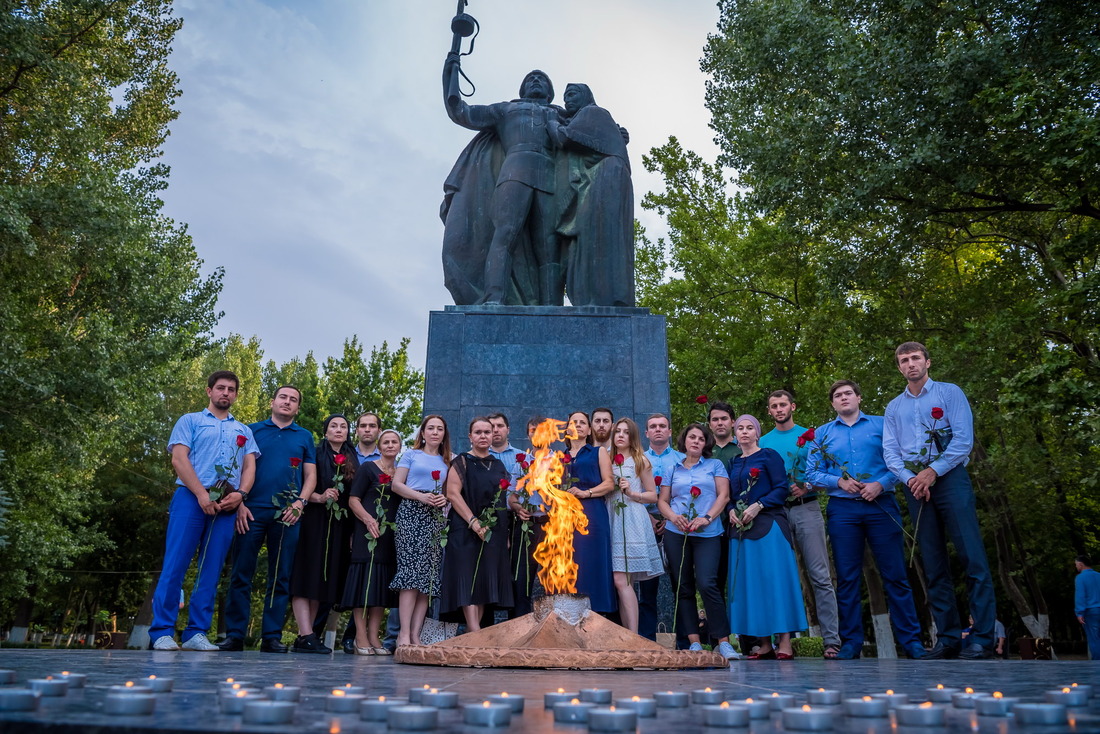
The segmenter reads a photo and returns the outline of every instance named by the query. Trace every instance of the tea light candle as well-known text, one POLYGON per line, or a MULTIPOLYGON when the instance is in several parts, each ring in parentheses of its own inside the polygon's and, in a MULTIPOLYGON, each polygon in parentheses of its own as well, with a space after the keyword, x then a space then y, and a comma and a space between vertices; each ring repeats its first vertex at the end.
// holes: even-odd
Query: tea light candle
POLYGON ((895 708, 899 705, 909 704, 909 695, 902 693, 895 693, 892 689, 888 689, 885 693, 877 694, 872 694, 872 699, 885 700, 890 708, 895 708))
POLYGON ((262 700, 248 700, 244 705, 242 721, 247 724, 287 724, 291 722, 297 704, 290 702, 262 700))
POLYGON ((581 689, 579 698, 583 702, 602 704, 610 704, 612 700, 612 691, 608 689, 590 688, 588 689, 581 689))
POLYGON ((346 694, 353 695, 366 695, 366 690, 364 686, 356 686, 349 683, 339 688, 346 694))
POLYGON ((498 694, 494 694, 487 697, 490 703, 509 705, 511 713, 523 713, 525 706, 525 696, 514 694, 510 694, 506 692, 498 694))
POLYGON ((725 697, 723 692, 708 688, 693 690, 691 694, 692 703, 698 704, 715 705, 722 703, 725 697))
POLYGON ((422 687, 409 689, 407 697, 410 704, 420 704, 422 694, 430 690, 431 686, 425 683, 422 687))
POLYGON ((953 694, 961 691, 958 688, 946 687, 939 683, 936 687, 926 689, 927 700, 934 703, 951 703, 953 694))
POLYGON ((730 701, 731 704, 735 703, 740 706, 747 708, 751 719, 768 719, 771 712, 771 703, 766 699, 761 699, 757 700, 750 697, 740 701, 730 701))
POLYGON ((688 692, 672 691, 665 691, 663 692, 654 692, 654 697, 657 708, 683 708, 688 706, 690 698, 688 692))
POLYGON ((782 720, 784 728, 793 730, 808 731, 820 731, 832 729, 834 724, 834 712, 821 707, 815 708, 807 704, 800 707, 791 707, 782 709, 782 720))
POLYGON ((575 698, 579 700, 580 692, 567 692, 560 688, 555 692, 549 692, 544 695, 544 709, 552 710, 554 706, 558 703, 568 702, 575 698))
POLYGON ((620 709, 614 706, 604 708, 595 708, 588 712, 588 731, 613 732, 634 731, 637 727, 637 713, 631 709, 620 709))
POLYGON ((28 686, 33 690, 38 692, 45 697, 61 697, 67 694, 69 685, 68 681, 60 678, 55 678, 51 675, 43 679, 32 679, 28 680, 28 686))
POLYGON ((255 700, 263 700, 263 696, 249 689, 241 689, 232 694, 219 695, 220 709, 223 714, 236 715, 242 714, 246 703, 255 700))
POLYGON ((361 720, 376 722, 382 722, 387 721, 388 710, 395 706, 404 706, 408 705, 407 699, 388 698, 384 696, 380 696, 376 698, 368 698, 361 702, 359 711, 361 720))
POLYGON ((159 678, 155 675, 151 675, 146 678, 136 680, 135 685, 145 688, 155 693, 159 693, 170 692, 173 687, 173 678, 159 678))
POLYGON ((433 688, 421 694, 421 705, 434 707, 440 709, 450 709, 457 708, 458 704, 458 693, 453 691, 442 691, 433 688))
MULTIPOLYGON (((53 677, 69 681, 69 689, 85 688, 87 675, 80 673, 74 673, 67 671, 63 671, 53 677)), ((5 671, 0 671, 0 684, 2 684, 2 673, 5 671)))
POLYGON ((841 695, 839 690, 829 690, 822 688, 816 689, 808 689, 806 693, 808 703, 812 705, 839 705, 841 702, 841 695))
POLYGON ((845 699, 843 704, 845 713, 851 717, 874 718, 883 717, 887 717, 889 713, 889 706, 887 700, 879 698, 877 699, 870 696, 864 696, 860 698, 845 699))
POLYGON ((486 700, 479 704, 467 704, 463 706, 463 717, 466 724, 481 726, 507 726, 511 720, 512 708, 510 703, 496 703, 486 700))
POLYGON ((558 703, 553 706, 555 723, 587 723, 589 712, 597 707, 595 703, 583 702, 578 699, 572 699, 571 701, 558 703))
POLYGON ((1065 725, 1068 720, 1066 708, 1062 703, 1018 703, 1013 708, 1013 715, 1018 723, 1038 725, 1065 725))
POLYGON ((438 724, 439 710, 435 707, 414 705, 407 705, 390 707, 387 712, 387 724, 390 729, 408 731, 417 731, 434 729, 438 724))
POLYGON ((1078 689, 1073 689, 1069 687, 1064 687, 1059 690, 1045 692, 1044 697, 1045 702, 1050 703, 1058 703, 1068 707, 1088 706, 1088 697, 1086 693, 1078 689))
POLYGON ((287 686, 281 683, 277 683, 272 686, 266 687, 263 690, 265 696, 271 700, 277 701, 300 702, 301 688, 296 686, 287 686))
POLYGON ((616 699, 614 703, 617 708, 625 708, 634 710, 640 717, 652 717, 656 716, 656 701, 651 698, 642 698, 638 696, 634 696, 630 698, 622 698, 616 699))
POLYGON ((325 711, 332 713, 353 713, 358 711, 360 703, 366 698, 363 694, 346 693, 343 688, 332 689, 331 694, 325 698, 325 711))
POLYGON ((946 706, 933 705, 932 701, 917 705, 909 704, 901 705, 895 708, 895 714, 898 725, 907 726, 943 726, 946 720, 946 706))
POLYGON ((232 679, 227 679, 227 680, 219 683, 219 691, 223 693, 230 693, 245 688, 258 688, 254 683, 247 681, 239 681, 232 679))
POLYGON ((4 669, 0 669, 0 685, 13 685, 16 681, 16 675, 14 670, 4 669))
POLYGON ((1091 697, 1093 694, 1093 685, 1072 683, 1067 686, 1059 686, 1059 689, 1068 687, 1074 690, 1078 690, 1083 691, 1086 697, 1091 697))
POLYGON ((772 712, 778 712, 788 708, 795 707, 795 697, 791 694, 782 694, 774 691, 767 699, 771 706, 772 712))
POLYGON ((32 711, 37 710, 41 696, 34 690, 22 688, 8 688, 4 689, 0 689, 0 711, 32 711))
POLYGON ((150 715, 154 711, 156 699, 152 692, 147 689, 138 688, 132 691, 120 691, 116 690, 107 692, 104 705, 104 713, 111 715, 150 715))
POLYGON ((1012 698, 1004 697, 1001 692, 994 692, 992 696, 975 699, 975 712, 980 716, 1007 716, 1011 711, 1014 705, 1018 702, 1018 698, 1012 698))
POLYGON ((747 727, 750 723, 750 714, 749 709, 740 705, 723 702, 718 705, 709 705, 702 708, 703 712, 704 724, 711 727, 747 727))
POLYGON ((957 708, 963 708, 970 709, 974 708, 974 701, 976 698, 988 696, 989 694, 982 692, 975 692, 973 688, 967 687, 961 692, 953 693, 951 698, 953 705, 957 708))

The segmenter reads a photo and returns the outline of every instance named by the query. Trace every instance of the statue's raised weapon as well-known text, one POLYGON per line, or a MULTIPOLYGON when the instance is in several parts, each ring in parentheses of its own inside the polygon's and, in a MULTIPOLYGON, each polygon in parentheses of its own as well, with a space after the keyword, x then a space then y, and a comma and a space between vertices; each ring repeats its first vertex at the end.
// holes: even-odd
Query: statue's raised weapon
MULTIPOLYGON (((472 54, 476 37, 479 32, 479 24, 474 17, 464 12, 469 0, 458 0, 457 12, 451 22, 451 28, 453 35, 450 57, 459 57, 472 54), (462 39, 472 36, 468 52, 461 53, 462 39)), ((458 101, 461 96, 471 97, 476 89, 473 83, 458 65, 458 74, 452 76, 448 86, 447 103, 450 104, 454 101, 458 101), (470 84, 470 93, 461 91, 459 84, 459 76, 470 84)))

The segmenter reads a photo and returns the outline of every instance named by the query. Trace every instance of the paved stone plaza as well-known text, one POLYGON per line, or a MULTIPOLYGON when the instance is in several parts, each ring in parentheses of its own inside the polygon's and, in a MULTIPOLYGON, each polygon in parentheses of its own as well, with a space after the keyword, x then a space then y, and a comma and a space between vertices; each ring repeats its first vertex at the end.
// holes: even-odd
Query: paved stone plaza
MULTIPOLYGON (((587 733, 585 725, 558 725, 543 707, 543 693, 562 687, 573 692, 585 688, 611 688, 615 697, 650 696, 657 690, 689 691, 709 687, 723 691, 729 700, 766 696, 776 691, 795 695, 801 704, 808 688, 822 687, 840 690, 845 698, 883 692, 889 688, 923 702, 925 689, 938 683, 1040 701, 1045 691, 1071 682, 1100 684, 1100 665, 1094 662, 1006 661, 974 662, 950 661, 738 661, 727 670, 665 672, 661 671, 484 670, 397 665, 390 658, 262 654, 258 652, 229 653, 18 650, 0 652, 0 667, 16 671, 16 686, 65 670, 88 675, 88 685, 61 698, 42 698, 37 713, 0 713, 0 732, 156 732, 237 731, 297 732, 308 731, 351 732, 384 731, 385 725, 360 721, 356 714, 337 716, 324 711, 324 699, 332 688, 349 683, 365 687, 368 695, 404 696, 409 688, 429 684, 442 690, 457 691, 461 703, 481 702, 486 695, 503 691, 526 696, 526 710, 505 729, 490 730, 463 724, 461 709, 441 712, 439 731, 471 733, 483 731, 587 733), (278 683, 303 687, 303 695, 291 726, 244 726, 240 717, 219 713, 216 684, 228 677, 249 681, 261 687, 278 683), (115 717, 102 713, 107 687, 152 674, 174 678, 174 691, 158 695, 155 714, 143 717, 115 717)), ((949 730, 1005 734, 1034 731, 1100 732, 1100 699, 1094 696, 1088 709, 1071 709, 1069 727, 1026 727, 1004 718, 978 717, 963 710, 949 710, 949 730)), ((638 732, 661 734, 723 731, 704 726, 698 706, 682 709, 660 709, 656 718, 639 718, 638 732)), ((838 719, 834 731, 864 734, 930 734, 941 729, 894 727, 888 719, 838 719)), ((778 715, 754 722, 751 728, 725 730, 753 734, 784 731, 778 715)))

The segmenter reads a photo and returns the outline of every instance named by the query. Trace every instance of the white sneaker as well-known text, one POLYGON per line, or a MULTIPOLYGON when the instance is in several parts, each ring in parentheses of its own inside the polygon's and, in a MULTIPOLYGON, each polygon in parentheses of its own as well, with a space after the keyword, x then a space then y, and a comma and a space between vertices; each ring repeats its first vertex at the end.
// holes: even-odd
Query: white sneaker
POLYGON ((172 651, 177 651, 181 649, 171 635, 164 635, 153 642, 153 650, 172 651))
POLYGON ((699 652, 704 651, 700 642, 694 642, 690 644, 688 651, 699 652))
POLYGON ((182 649, 193 651, 220 651, 220 648, 210 642, 204 633, 198 633, 182 644, 182 649))
POLYGON ((736 651, 728 641, 723 641, 719 643, 716 651, 728 660, 736 660, 742 658, 741 654, 736 651))

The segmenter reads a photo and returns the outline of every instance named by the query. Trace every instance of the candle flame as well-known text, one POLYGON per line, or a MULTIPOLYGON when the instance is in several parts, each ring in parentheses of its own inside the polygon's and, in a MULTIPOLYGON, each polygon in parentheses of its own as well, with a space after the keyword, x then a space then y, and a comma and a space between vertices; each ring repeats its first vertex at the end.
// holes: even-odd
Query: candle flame
POLYGON ((333 689, 332 691, 332 695, 337 697, 341 697, 345 695, 345 691, 341 689, 333 689))
POLYGON ((429 684, 425 684, 421 687, 426 690, 430 689, 430 685, 429 684))
POLYGON ((777 692, 773 692, 772 697, 778 697, 779 695, 779 693, 777 692))
POLYGON ((281 689, 285 686, 281 683, 276 683, 275 685, 274 683, 274 688, 279 689, 281 689))
POLYGON ((944 688, 943 684, 937 684, 936 688, 939 690, 941 690, 944 688))
POLYGON ((892 689, 887 689, 886 694, 887 695, 894 695, 894 690, 892 689))
POLYGON ((234 682, 234 678, 230 677, 228 678, 227 678, 225 682, 229 683, 233 683, 234 682))
POLYGON ((920 704, 920 708, 930 708, 934 705, 933 704, 932 702, 927 702, 920 704))
POLYGON ((573 698, 570 702, 571 705, 575 705, 580 703, 578 699, 577 698, 573 698))
POLYGON ((385 696, 379 696, 378 701, 381 702, 385 702, 386 698, 385 696))
POLYGON ((483 703, 483 707, 487 707, 486 708, 490 706, 490 702, 487 700, 486 699, 483 703))
POLYGON ((968 694, 973 694, 974 692, 973 688, 969 687, 965 688, 965 693, 968 694))
POLYGON ((1078 685, 1077 683, 1072 683, 1071 686, 1075 688, 1079 686, 1078 685))
POLYGON ((750 698, 746 698, 746 703, 754 703, 753 698, 749 697, 750 698))
POLYGON ((236 697, 241 698, 246 697, 247 695, 247 691, 245 690, 240 690, 236 692, 236 697))
POLYGON ((998 691, 993 693, 993 697, 998 699, 1003 698, 1003 694, 998 691))
POLYGON ((507 697, 510 695, 506 692, 502 692, 501 695, 503 697, 507 697))
POLYGON ((639 702, 640 700, 639 696, 634 695, 631 699, 634 702, 639 702))
POLYGON ((241 688, 241 684, 239 683, 235 683, 230 687, 234 690, 240 689, 241 688))
POLYGON ((729 707, 729 703, 728 701, 724 701, 720 704, 720 708, 723 708, 728 709, 729 707))
POLYGON ((868 701, 874 700, 869 696, 863 696, 861 700, 870 702, 868 701))
POLYGON ((614 705, 611 705, 609 708, 610 711, 615 711, 616 709, 614 705))
POLYGON ((710 687, 706 687, 704 690, 704 692, 712 692, 712 690, 710 687))
POLYGON ((822 687, 819 687, 818 691, 820 692, 824 692, 826 690, 822 687))
POLYGON ((349 683, 344 685, 345 688, 349 688, 349 689, 353 686, 351 685, 353 684, 349 683))
POLYGON ((329 734, 339 734, 341 730, 340 725, 338 721, 333 721, 330 726, 329 730, 329 734))
POLYGON ((802 706, 802 710, 805 711, 810 711, 812 710, 810 706, 811 705, 805 704, 802 706))
POLYGON ((128 687, 133 687, 134 685, 133 681, 128 681, 125 683, 125 687, 130 688, 128 687))
MULTIPOLYGON (((62 671, 61 675, 66 676, 70 675, 69 671, 62 671)), ((1072 685, 1076 686, 1076 684, 1074 684, 1072 685)))
POLYGON ((560 687, 557 689, 557 693, 564 693, 564 689, 560 687))
POLYGON ((1062 689, 1062 693, 1070 693, 1070 689, 1067 687, 1063 687, 1062 689))
POLYGON ((432 694, 435 694, 439 692, 438 689, 434 688, 432 688, 428 691, 432 694))

